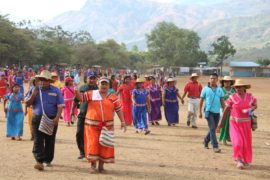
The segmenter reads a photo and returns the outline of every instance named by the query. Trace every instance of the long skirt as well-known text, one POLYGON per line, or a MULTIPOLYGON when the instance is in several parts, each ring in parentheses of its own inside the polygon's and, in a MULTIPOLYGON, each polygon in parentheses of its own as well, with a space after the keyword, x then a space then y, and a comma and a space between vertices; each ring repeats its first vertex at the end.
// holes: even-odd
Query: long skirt
POLYGON ((222 141, 230 140, 229 125, 230 116, 229 114, 226 118, 224 123, 221 129, 220 130, 220 135, 219 140, 222 141))
POLYGON ((156 101, 152 102, 151 100, 151 111, 148 115, 149 119, 149 122, 153 123, 152 122, 160 121, 162 119, 161 110, 161 101, 156 101))
MULTIPOLYGON (((72 105, 72 101, 65 101, 64 114, 64 122, 66 123, 70 123, 72 120, 72 118, 70 114, 71 113, 72 105)), ((74 115, 76 115, 76 117, 78 113, 78 109, 76 107, 74 110, 74 115)))
POLYGON ((146 106, 141 107, 137 106, 133 106, 133 112, 132 110, 133 116, 133 122, 136 129, 140 129, 145 130, 143 129, 148 129, 147 118, 147 113, 146 106))
POLYGON ((169 124, 178 124, 179 122, 179 115, 178 110, 179 112, 179 107, 178 102, 165 102, 165 116, 168 123, 169 124))
MULTIPOLYGON (((114 148, 107 147, 100 145, 99 140, 99 139, 101 132, 101 127, 97 126, 89 125, 90 124, 85 124, 84 129, 84 147, 85 155, 89 163, 90 162, 95 162, 100 160, 106 163, 114 163, 115 159, 114 154, 114 148)), ((109 127, 107 125, 107 127, 109 130, 113 128, 113 126, 109 127)))
POLYGON ((234 120, 230 120, 230 135, 232 144, 233 152, 233 158, 236 160, 241 160, 246 163, 251 163, 252 161, 252 140, 251 125, 251 121, 246 121, 238 122, 234 120))
POLYGON ((132 123, 132 102, 131 100, 129 101, 122 101, 122 109, 124 117, 124 118, 126 125, 131 125, 132 123))
POLYGON ((23 134, 23 129, 24 113, 22 112, 8 112, 7 115, 7 131, 6 136, 9 137, 13 137, 22 136, 23 134))

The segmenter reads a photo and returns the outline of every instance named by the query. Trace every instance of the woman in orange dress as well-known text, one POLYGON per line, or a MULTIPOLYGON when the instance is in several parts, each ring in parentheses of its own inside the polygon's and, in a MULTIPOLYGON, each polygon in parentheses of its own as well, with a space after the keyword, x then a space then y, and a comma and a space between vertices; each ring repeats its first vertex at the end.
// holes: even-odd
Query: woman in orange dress
POLYGON ((113 94, 108 93, 110 81, 107 77, 100 77, 98 86, 99 88, 98 90, 88 91, 81 95, 77 90, 76 92, 76 96, 80 101, 84 102, 88 102, 88 107, 85 121, 84 134, 84 141, 85 155, 87 159, 91 164, 90 173, 94 173, 97 171, 95 166, 97 161, 99 162, 98 169, 99 172, 102 173, 104 172, 104 163, 114 163, 114 147, 110 147, 102 145, 99 140, 100 138, 102 128, 105 127, 109 130, 114 130, 114 112, 115 110, 121 122, 121 128, 126 132, 126 126, 121 109, 121 104, 117 96, 113 94))

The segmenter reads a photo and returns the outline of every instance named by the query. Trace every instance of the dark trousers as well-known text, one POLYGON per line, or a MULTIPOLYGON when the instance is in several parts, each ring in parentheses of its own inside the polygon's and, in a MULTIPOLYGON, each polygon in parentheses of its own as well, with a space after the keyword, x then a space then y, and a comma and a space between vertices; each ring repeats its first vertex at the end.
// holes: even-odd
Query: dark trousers
POLYGON ((81 112, 78 116, 77 126, 76 139, 77 145, 80 152, 81 157, 82 156, 85 156, 84 149, 84 130, 85 118, 85 114, 81 114, 81 112))
MULTIPOLYGON (((58 126, 55 126, 54 130, 53 135, 50 136, 38 130, 42 116, 39 116, 33 115, 32 122, 32 127, 34 139, 33 151, 32 151, 36 161, 40 163, 50 163, 52 162, 54 157, 55 141, 57 130, 58 126)), ((50 117, 48 118, 52 119, 55 117, 50 117)))
POLYGON ((216 129, 218 125, 220 117, 220 114, 219 113, 215 113, 209 112, 209 117, 208 115, 207 119, 209 130, 204 140, 204 143, 207 144, 210 142, 211 139, 211 143, 213 147, 214 148, 218 148, 218 143, 216 135, 216 129))

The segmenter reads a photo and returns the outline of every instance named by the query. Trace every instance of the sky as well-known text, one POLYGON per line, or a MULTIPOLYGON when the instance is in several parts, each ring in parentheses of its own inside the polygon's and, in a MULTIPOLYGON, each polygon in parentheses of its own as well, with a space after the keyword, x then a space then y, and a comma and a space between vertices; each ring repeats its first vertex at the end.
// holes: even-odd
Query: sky
MULTIPOLYGON (((87 0, 0 0, 0 14, 3 15, 9 14, 9 19, 15 21, 19 21, 24 19, 27 20, 37 20, 46 21, 64 12, 72 10, 78 10, 84 5, 87 0)), ((174 0, 153 0, 151 1, 167 2, 176 1, 174 0)))

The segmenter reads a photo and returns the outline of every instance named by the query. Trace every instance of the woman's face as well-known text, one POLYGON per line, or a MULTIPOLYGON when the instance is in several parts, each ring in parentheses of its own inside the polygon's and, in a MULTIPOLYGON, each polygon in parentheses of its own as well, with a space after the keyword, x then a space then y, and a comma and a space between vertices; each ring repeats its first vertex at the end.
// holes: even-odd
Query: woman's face
POLYGON ((141 88, 143 88, 143 83, 137 83, 137 87, 140 89, 141 88))
POLYGON ((151 80, 152 85, 153 83, 154 85, 156 81, 153 77, 151 80))
POLYGON ((175 82, 168 82, 168 86, 171 87, 173 87, 175 84, 175 82))
POLYGON ((235 88, 237 93, 240 94, 244 94, 246 90, 246 87, 244 86, 236 86, 235 88))
POLYGON ((131 80, 131 78, 126 78, 125 80, 125 84, 129 84, 131 80))
POLYGON ((13 88, 13 92, 16 93, 18 93, 20 89, 20 87, 18 86, 14 86, 13 88))
POLYGON ((99 82, 98 88, 99 86, 99 91, 102 93, 107 93, 109 89, 109 83, 105 82, 101 82, 100 84, 99 82))
POLYGON ((224 87, 226 88, 231 87, 231 81, 224 81, 224 87))

